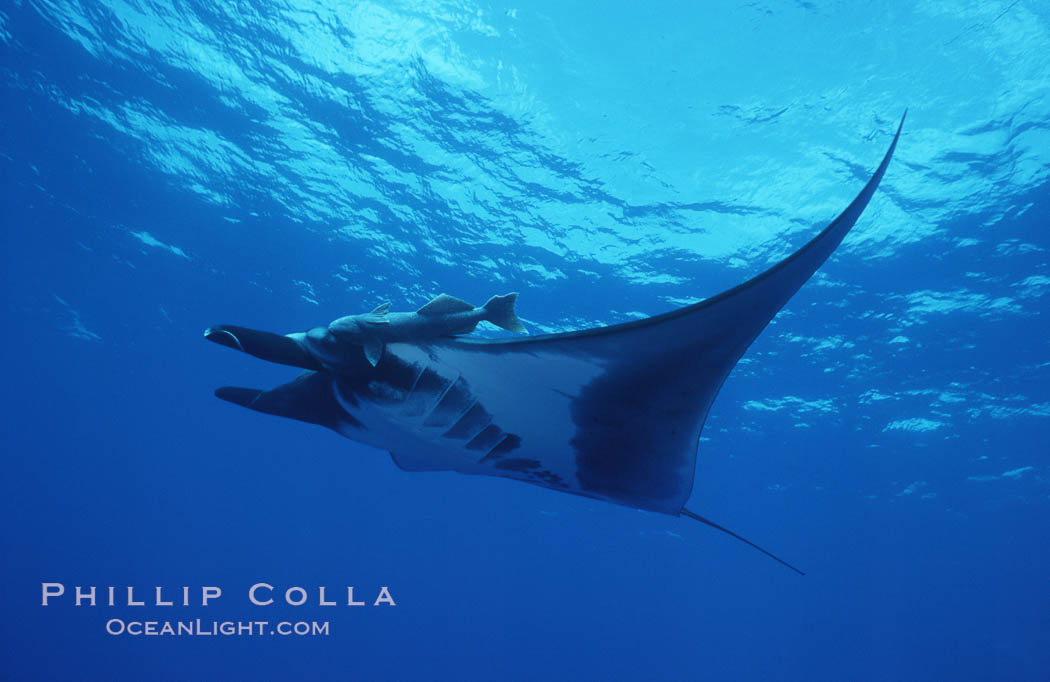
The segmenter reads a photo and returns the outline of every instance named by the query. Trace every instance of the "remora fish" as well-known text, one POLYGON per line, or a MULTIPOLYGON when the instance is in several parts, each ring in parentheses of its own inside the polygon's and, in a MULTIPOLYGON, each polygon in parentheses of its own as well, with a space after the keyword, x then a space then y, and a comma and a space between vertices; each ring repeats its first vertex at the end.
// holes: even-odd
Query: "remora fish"
MULTIPOLYGON (((419 342, 431 339, 472 333, 480 321, 487 321, 509 331, 527 333, 514 311, 517 292, 492 297, 479 308, 447 294, 440 294, 417 311, 405 313, 389 312, 390 303, 384 303, 369 313, 341 317, 325 327, 317 327, 307 332, 287 335, 312 349, 323 358, 328 347, 337 347, 347 343, 362 346, 368 362, 374 367, 381 360, 386 343, 419 342)), ((338 359, 342 359, 344 351, 340 347, 338 359)))

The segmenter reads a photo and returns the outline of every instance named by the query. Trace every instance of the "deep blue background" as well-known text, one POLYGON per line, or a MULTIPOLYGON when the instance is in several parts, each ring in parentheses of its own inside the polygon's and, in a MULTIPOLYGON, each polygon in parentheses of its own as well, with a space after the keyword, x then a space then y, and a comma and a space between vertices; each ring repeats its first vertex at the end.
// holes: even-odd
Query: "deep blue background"
POLYGON ((14 2, 0 10, 0 174, 5 296, 0 671, 6 679, 1045 679, 1050 666, 1050 505, 1046 437, 1050 409, 1047 238, 1050 101, 1045 84, 1048 26, 1040 3, 925 4, 907 12, 874 3, 863 15, 791 3, 638 9, 447 4, 123 4, 14 2), (475 302, 505 290, 521 290, 520 313, 535 330, 565 330, 659 312, 734 285, 800 244, 847 202, 876 163, 904 104, 912 108, 898 155, 872 207, 837 256, 789 304, 726 383, 704 432, 691 506, 806 569, 805 579, 693 522, 619 508, 498 479, 400 472, 386 456, 317 428, 258 415, 213 399, 216 385, 272 386, 294 374, 203 342, 202 329, 219 322, 292 332, 392 299, 405 310, 444 290, 475 302), (130 638, 105 635, 107 617, 331 620, 328 638, 130 638), (76 585, 221 585, 226 595, 208 609, 39 606, 42 581, 76 585), (257 581, 374 594, 388 584, 397 608, 249 607, 246 587, 257 581))

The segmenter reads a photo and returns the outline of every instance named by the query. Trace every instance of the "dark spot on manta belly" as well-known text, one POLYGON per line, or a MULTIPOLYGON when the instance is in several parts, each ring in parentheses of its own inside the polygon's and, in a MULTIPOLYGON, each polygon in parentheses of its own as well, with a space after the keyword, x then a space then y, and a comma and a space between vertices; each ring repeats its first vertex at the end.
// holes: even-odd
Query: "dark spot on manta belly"
POLYGON ((404 392, 391 385, 381 381, 373 381, 368 384, 368 388, 374 397, 392 403, 403 401, 405 396, 404 392))
POLYGON ((572 408, 572 417, 578 429, 570 444, 576 449, 577 478, 583 490, 601 497, 638 507, 665 510, 669 501, 687 497, 692 488, 692 476, 684 480, 683 472, 693 472, 686 459, 695 457, 695 441, 688 444, 680 426, 692 420, 697 402, 693 387, 681 385, 684 380, 680 362, 673 358, 661 358, 662 362, 638 365, 627 362, 594 380, 584 387, 572 408))

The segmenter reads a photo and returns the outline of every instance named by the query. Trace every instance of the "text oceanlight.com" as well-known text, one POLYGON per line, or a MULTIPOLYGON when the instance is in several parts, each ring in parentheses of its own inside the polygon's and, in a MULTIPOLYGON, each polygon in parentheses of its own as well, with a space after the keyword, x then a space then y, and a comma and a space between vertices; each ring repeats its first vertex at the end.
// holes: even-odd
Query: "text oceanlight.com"
POLYGON ((289 636, 328 636, 330 632, 330 622, 300 621, 296 622, 282 621, 274 623, 267 621, 203 621, 199 619, 184 621, 140 621, 114 618, 106 621, 106 632, 111 635, 150 636, 261 636, 266 635, 289 636))

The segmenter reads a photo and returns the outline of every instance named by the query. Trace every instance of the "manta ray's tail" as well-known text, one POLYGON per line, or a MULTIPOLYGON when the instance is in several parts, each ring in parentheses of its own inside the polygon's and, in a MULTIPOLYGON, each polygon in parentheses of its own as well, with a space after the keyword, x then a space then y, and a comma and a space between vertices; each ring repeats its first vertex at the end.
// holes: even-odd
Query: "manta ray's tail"
POLYGON ((801 575, 805 575, 805 573, 792 565, 754 543, 712 521, 693 512, 687 509, 683 508, 681 514, 710 526, 739 540, 754 548, 801 575))
POLYGON ((528 333, 515 313, 514 306, 519 293, 515 292, 500 296, 493 296, 481 307, 486 313, 485 319, 493 324, 507 330, 519 333, 528 333))

